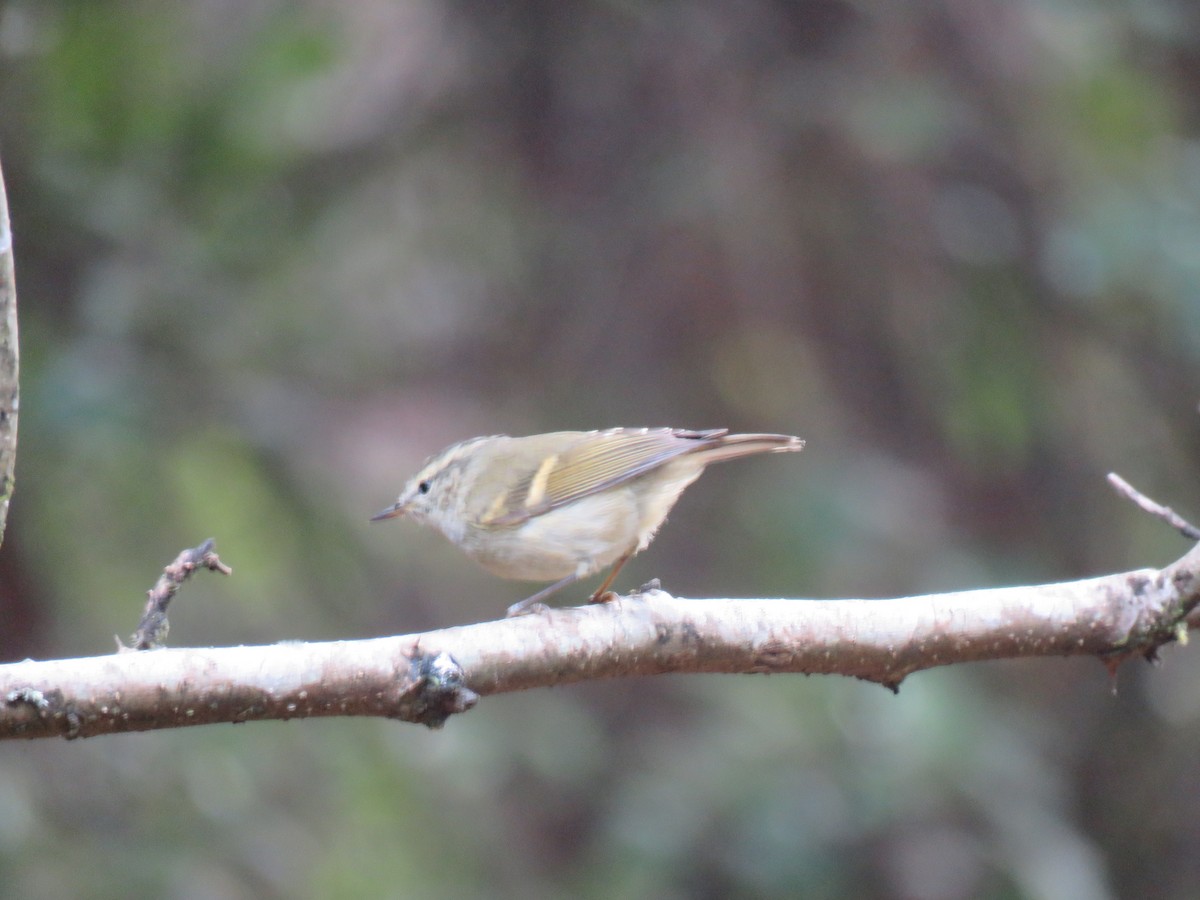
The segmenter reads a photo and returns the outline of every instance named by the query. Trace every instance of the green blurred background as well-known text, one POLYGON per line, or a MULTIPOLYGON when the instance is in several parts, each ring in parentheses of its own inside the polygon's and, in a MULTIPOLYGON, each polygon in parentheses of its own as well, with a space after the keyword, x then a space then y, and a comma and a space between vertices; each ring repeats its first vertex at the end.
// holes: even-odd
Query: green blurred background
MULTIPOLYGON (((715 426, 796 433, 810 441, 803 455, 756 459, 710 470, 617 585, 628 589, 655 575, 681 596, 871 597, 1058 580, 1169 562, 1187 549, 1176 535, 1116 499, 1102 479, 1111 470, 1194 518, 1200 506, 1200 8, 1188 0, 878 3, 826 0, 734 3, 256 2, 0 2, 0 142, 15 232, 23 350, 18 484, 0 561, 0 660, 101 654, 134 628, 146 589, 177 551, 213 535, 234 577, 198 576, 172 610, 174 646, 351 638, 409 632, 496 617, 529 589, 481 574, 434 534, 407 524, 367 525, 426 455, 463 436, 619 425, 715 426)), ((1126 665, 1117 692, 1095 660, 1058 660, 967 666, 915 675, 898 694, 839 678, 685 677, 616 681, 490 699, 440 732, 376 721, 291 722, 0 747, 0 896, 248 898, 421 896, 1075 898, 1200 896, 1200 664, 1195 651, 1167 648, 1164 666, 1126 665)))

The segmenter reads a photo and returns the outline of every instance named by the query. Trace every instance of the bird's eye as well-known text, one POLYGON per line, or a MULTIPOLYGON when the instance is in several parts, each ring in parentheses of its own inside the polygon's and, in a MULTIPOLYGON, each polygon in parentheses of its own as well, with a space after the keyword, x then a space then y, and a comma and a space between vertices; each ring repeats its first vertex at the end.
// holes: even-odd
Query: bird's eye
POLYGON ((428 493, 430 489, 431 485, 429 480, 425 480, 420 482, 418 486, 418 492, 423 495, 428 493))

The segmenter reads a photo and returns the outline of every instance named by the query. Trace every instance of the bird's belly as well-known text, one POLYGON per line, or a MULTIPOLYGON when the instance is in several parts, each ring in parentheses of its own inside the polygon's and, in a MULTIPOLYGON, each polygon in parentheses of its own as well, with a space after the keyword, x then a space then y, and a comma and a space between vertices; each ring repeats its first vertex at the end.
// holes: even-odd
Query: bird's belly
POLYGON ((640 520, 637 503, 629 490, 609 489, 599 494, 582 498, 511 527, 491 528, 473 540, 468 536, 466 549, 469 555, 490 572, 502 577, 518 580, 541 581, 559 580, 570 575, 584 577, 598 571, 638 547, 640 520))

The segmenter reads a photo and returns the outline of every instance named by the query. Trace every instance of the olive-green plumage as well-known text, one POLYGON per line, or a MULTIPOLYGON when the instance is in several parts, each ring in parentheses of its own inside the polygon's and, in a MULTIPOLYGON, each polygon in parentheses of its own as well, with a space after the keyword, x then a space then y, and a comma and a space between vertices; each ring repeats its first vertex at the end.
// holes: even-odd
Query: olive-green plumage
POLYGON ((698 477, 709 463, 760 453, 798 451, 805 443, 797 437, 771 434, 729 434, 727 430, 691 431, 664 428, 646 429, 617 428, 604 431, 550 433, 517 438, 502 435, 476 438, 456 444, 429 459, 404 487, 396 503, 373 518, 377 520, 403 515, 433 526, 488 570, 504 578, 557 583, 509 609, 510 616, 524 611, 561 587, 611 565, 615 567, 592 600, 600 599, 624 562, 649 544, 684 489, 698 477))

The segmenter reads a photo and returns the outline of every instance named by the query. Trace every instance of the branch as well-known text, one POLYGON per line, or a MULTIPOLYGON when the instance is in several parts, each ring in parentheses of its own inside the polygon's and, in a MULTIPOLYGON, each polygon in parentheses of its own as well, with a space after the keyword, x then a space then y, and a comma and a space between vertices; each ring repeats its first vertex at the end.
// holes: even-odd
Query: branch
POLYGON ((1122 496, 1131 501, 1144 511, 1162 520, 1177 530, 1185 537, 1193 541, 1200 541, 1200 530, 1179 515, 1169 507, 1160 504, 1141 493, 1116 473, 1109 473, 1107 479, 1111 486, 1122 496))
POLYGON ((163 573, 154 586, 147 593, 147 602, 141 619, 132 640, 132 646, 127 648, 117 639, 118 650, 144 650, 155 649, 163 645, 169 630, 167 610, 171 600, 186 580, 200 567, 228 575, 232 574, 232 569, 222 563, 215 551, 215 541, 210 538, 197 547, 182 551, 171 564, 164 568, 163 573))
POLYGON ((0 170, 0 542, 2 542, 13 488, 16 453, 19 388, 19 358, 17 316, 17 298, 14 271, 12 237, 3 174, 0 170))
POLYGON ((877 682, 894 689, 912 672, 951 663, 1025 657, 1092 655, 1114 668, 1134 654, 1152 658, 1160 645, 1186 637, 1186 617, 1200 602, 1200 550, 1200 545, 1163 570, 1145 569, 1067 583, 958 592, 888 600, 687 600, 654 589, 599 605, 567 609, 413 635, 357 641, 209 649, 176 649, 69 660, 29 661, 0 666, 0 738, 64 736, 69 738, 197 724, 342 715, 374 715, 439 726, 449 715, 469 709, 480 696, 606 677, 690 672, 842 674, 877 682))

